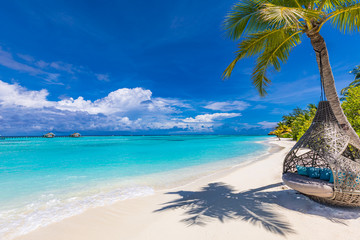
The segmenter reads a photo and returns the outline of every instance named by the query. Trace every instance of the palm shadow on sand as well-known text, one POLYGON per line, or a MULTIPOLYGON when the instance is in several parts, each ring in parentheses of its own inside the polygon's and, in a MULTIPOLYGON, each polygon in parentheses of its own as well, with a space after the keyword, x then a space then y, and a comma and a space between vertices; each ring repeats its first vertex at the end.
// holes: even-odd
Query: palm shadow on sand
POLYGON ((166 210, 181 208, 185 210, 184 214, 188 216, 182 220, 187 226, 197 225, 201 226, 206 224, 211 221, 216 220, 223 222, 230 220, 239 220, 246 221, 252 224, 261 226, 272 233, 284 236, 295 233, 295 231, 289 222, 285 221, 283 217, 274 210, 274 207, 278 206, 303 213, 320 216, 329 219, 330 221, 347 225, 343 220, 350 219, 356 219, 360 217, 360 209, 340 208, 322 205, 311 200, 305 196, 291 190, 269 191, 264 191, 277 187, 282 186, 282 182, 242 192, 236 192, 232 186, 219 182, 209 184, 198 191, 186 191, 170 192, 166 193, 179 195, 178 199, 163 204, 164 206, 154 212, 162 212, 166 210))

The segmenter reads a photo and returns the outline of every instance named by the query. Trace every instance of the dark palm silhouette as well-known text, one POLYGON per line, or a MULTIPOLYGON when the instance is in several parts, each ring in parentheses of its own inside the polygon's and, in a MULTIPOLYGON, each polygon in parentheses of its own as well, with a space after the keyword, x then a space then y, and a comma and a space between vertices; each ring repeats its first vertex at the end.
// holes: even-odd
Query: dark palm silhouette
MULTIPOLYGON (((282 235, 289 233, 295 233, 288 223, 280 219, 280 216, 268 207, 263 205, 258 199, 254 198, 254 194, 261 189, 256 189, 245 192, 235 193, 232 187, 223 183, 212 183, 197 192, 186 191, 172 192, 167 194, 177 194, 181 196, 181 198, 168 203, 162 208, 155 211, 158 212, 181 207, 186 209, 186 214, 191 216, 182 220, 182 221, 188 225, 204 225, 213 219, 217 219, 222 222, 229 219, 240 219, 255 224, 260 224, 269 231, 282 235)), ((267 187, 275 187, 281 184, 274 184, 267 187)))
POLYGON ((261 226, 272 233, 284 236, 295 232, 289 223, 280 215, 273 210, 274 204, 285 208, 303 213, 317 215, 328 219, 333 222, 345 224, 341 219, 355 219, 360 217, 360 210, 327 206, 319 204, 292 190, 265 191, 282 185, 282 183, 273 184, 258 188, 242 192, 237 192, 229 185, 222 183, 211 183, 204 187, 199 191, 186 191, 170 192, 166 194, 175 194, 181 196, 177 199, 163 204, 166 205, 154 212, 157 212, 180 208, 185 209, 185 213, 188 217, 182 220, 187 226, 197 225, 202 226, 211 221, 216 220, 223 222, 230 220, 239 220, 246 221, 252 224, 261 226))

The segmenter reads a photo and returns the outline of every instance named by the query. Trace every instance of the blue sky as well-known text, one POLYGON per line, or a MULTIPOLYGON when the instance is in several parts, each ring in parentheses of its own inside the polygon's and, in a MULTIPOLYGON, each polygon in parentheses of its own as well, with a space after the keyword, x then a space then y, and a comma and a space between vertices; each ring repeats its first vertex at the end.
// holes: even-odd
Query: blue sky
MULTIPOLYGON (((50 131, 60 134, 67 134, 76 131, 87 134, 168 134, 201 133, 258 134, 267 133, 282 116, 298 106, 303 108, 309 103, 317 103, 320 93, 319 76, 314 53, 308 39, 304 37, 301 45, 294 49, 287 64, 282 66, 282 71, 269 74, 273 82, 268 91, 270 95, 261 99, 251 84, 250 75, 255 59, 247 59, 239 63, 231 78, 225 82, 221 80, 222 72, 231 61, 236 50, 236 43, 227 39, 221 27, 225 15, 236 1, 225 0, 221 1, 156 0, 152 1, 39 1, 15 1, 3 2, 0 12, 0 135, 17 135, 40 134, 50 131)), ((360 64, 360 53, 359 34, 343 35, 327 25, 321 32, 326 40, 338 90, 346 86, 354 77, 348 72, 356 65, 360 64)))

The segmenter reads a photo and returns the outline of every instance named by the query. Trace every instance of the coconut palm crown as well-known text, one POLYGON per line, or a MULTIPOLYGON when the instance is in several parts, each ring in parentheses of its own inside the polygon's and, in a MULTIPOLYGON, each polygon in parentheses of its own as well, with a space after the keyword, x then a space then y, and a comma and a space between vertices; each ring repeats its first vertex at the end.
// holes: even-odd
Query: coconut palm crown
MULTIPOLYGON (((357 66, 351 71, 349 72, 355 75, 355 80, 350 83, 349 86, 348 86, 341 90, 341 94, 344 96, 346 96, 348 92, 348 91, 351 87, 355 87, 360 86, 360 65, 358 66, 357 66)), ((341 100, 343 100, 346 98, 342 97, 341 100)))
POLYGON ((256 63, 252 75, 252 80, 253 84, 261 96, 265 96, 267 94, 266 90, 271 82, 267 75, 268 70, 272 68, 278 71, 281 69, 281 64, 286 62, 292 49, 301 43, 302 36, 306 35, 310 40, 315 51, 318 65, 323 83, 324 91, 338 121, 348 133, 354 144, 360 147, 360 140, 346 118, 341 107, 337 93, 325 41, 319 32, 325 24, 329 23, 335 28, 344 33, 360 31, 360 0, 345 0, 341 1, 337 0, 240 0, 232 9, 228 14, 224 23, 224 28, 231 39, 236 40, 241 40, 238 46, 238 50, 235 58, 226 69, 223 75, 224 78, 229 78, 237 62, 243 58, 256 56, 256 63))

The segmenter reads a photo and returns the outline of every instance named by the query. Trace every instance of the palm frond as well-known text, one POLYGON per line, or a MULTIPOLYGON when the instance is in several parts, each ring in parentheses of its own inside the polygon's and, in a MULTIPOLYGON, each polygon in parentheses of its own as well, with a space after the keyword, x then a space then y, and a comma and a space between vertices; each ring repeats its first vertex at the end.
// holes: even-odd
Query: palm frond
POLYGON ((298 0, 267 0, 266 3, 274 4, 274 5, 287 7, 294 8, 299 7, 300 4, 298 4, 302 1, 298 0))
POLYGON ((357 0, 318 0, 317 2, 316 0, 317 9, 321 11, 329 12, 337 9, 340 7, 354 4, 358 2, 357 0))
POLYGON ((350 88, 360 86, 360 79, 357 79, 355 80, 349 84, 350 85, 341 90, 341 95, 346 95, 347 92, 350 88))
POLYGON ((239 39, 242 35, 258 31, 266 28, 268 23, 263 22, 260 17, 260 10, 262 6, 263 0, 243 0, 233 6, 231 11, 228 13, 224 22, 224 28, 228 35, 231 39, 235 40, 239 39))
MULTIPOLYGON (((280 29, 267 30, 260 32, 251 34, 248 36, 241 42, 238 44, 239 49, 237 53, 241 58, 248 57, 252 56, 261 52, 262 51, 266 50, 266 48, 272 44, 278 38, 278 34, 284 34, 284 28, 280 28, 280 29)), ((286 29, 290 31, 291 28, 286 29)))
POLYGON ((349 72, 355 75, 355 80, 359 79, 360 81, 360 65, 356 66, 352 71, 349 72))
POLYGON ((320 18, 320 15, 318 11, 314 11, 302 8, 297 6, 295 7, 289 7, 282 5, 278 5, 277 1, 276 4, 270 3, 263 4, 263 8, 260 9, 262 19, 267 22, 272 26, 276 28, 283 27, 290 27, 298 29, 304 26, 304 20, 307 20, 316 18, 320 18))
POLYGON ((343 33, 356 31, 360 31, 360 2, 350 5, 344 6, 332 12, 331 13, 328 17, 322 24, 321 27, 326 21, 330 21, 333 26, 343 32, 343 33))
POLYGON ((250 57, 260 53, 261 52, 265 51, 266 47, 268 46, 272 46, 273 42, 275 42, 279 35, 279 34, 283 34, 285 29, 279 28, 281 29, 266 30, 261 32, 250 34, 241 41, 238 46, 239 50, 236 53, 236 57, 226 69, 223 74, 223 78, 228 78, 230 77, 233 70, 233 69, 238 61, 246 57, 250 57))
POLYGON ((268 0, 265 2, 280 6, 289 7, 297 8, 295 7, 297 7, 306 9, 311 10, 311 9, 307 7, 317 0, 268 0))
POLYGON ((271 82, 267 75, 268 68, 273 68, 279 72, 281 64, 287 61, 291 49, 300 43, 302 33, 313 34, 318 33, 324 24, 328 21, 334 26, 344 32, 360 31, 360 0, 240 0, 228 14, 224 23, 224 28, 231 39, 236 40, 243 38, 236 53, 236 57, 226 69, 222 77, 229 78, 235 66, 239 60, 246 57, 257 56, 256 65, 253 71, 252 76, 253 86, 254 84, 261 96, 266 95, 266 88, 271 82))
POLYGON ((266 89, 271 82, 269 78, 266 75, 269 67, 274 67, 275 70, 280 71, 281 66, 280 63, 286 62, 291 51, 293 47, 297 46, 301 41, 301 35, 302 31, 284 30, 278 37, 277 39, 273 39, 274 41, 272 47, 260 54, 257 59, 257 63, 253 72, 252 77, 253 84, 258 91, 261 96, 265 96, 267 94, 266 89))
MULTIPOLYGON (((341 95, 346 96, 347 96, 348 91, 350 88, 360 86, 360 66, 356 66, 352 71, 349 72, 355 75, 355 80, 351 82, 348 86, 341 90, 341 95)), ((342 97, 341 100, 345 100, 345 97, 342 97)))
POLYGON ((298 4, 301 5, 304 9, 311 10, 315 10, 315 9, 317 2, 321 1, 319 0, 297 0, 298 4))

